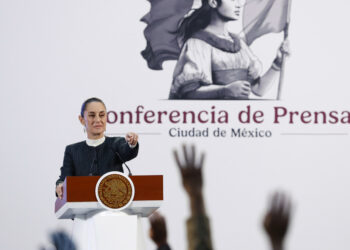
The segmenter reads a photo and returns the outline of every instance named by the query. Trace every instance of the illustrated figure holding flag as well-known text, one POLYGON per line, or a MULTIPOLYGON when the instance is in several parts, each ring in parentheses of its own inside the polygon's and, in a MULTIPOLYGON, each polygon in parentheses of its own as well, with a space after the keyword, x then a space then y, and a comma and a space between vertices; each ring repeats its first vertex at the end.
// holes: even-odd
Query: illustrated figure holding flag
MULTIPOLYGON (((195 2, 181 19, 177 20, 178 16, 172 15, 160 25, 156 15, 152 15, 152 8, 157 9, 160 1, 151 1, 152 6, 151 11, 143 20, 149 24, 144 33, 148 41, 146 50, 143 51, 143 56, 147 59, 149 67, 155 69, 160 69, 163 61, 169 59, 177 59, 178 61, 175 68, 170 92, 169 99, 227 99, 232 100, 249 99, 252 93, 258 96, 263 96, 271 86, 280 80, 284 57, 288 52, 287 30, 288 26, 289 0, 248 0, 248 3, 244 0, 203 0, 195 2), (285 37, 270 68, 262 75, 262 64, 248 46, 258 37, 271 32, 278 32, 285 31, 285 37), (241 17, 245 6, 243 18, 243 35, 230 33, 227 27, 229 22, 238 21, 241 17), (173 27, 177 32, 169 32, 173 27), (155 40, 158 35, 160 39, 155 40), (178 49, 174 48, 177 44, 178 49)), ((177 3, 176 9, 181 9, 181 3, 177 3)), ((188 8, 188 3, 183 2, 183 7, 188 8)), ((165 2, 176 1, 174 0, 166 0, 165 2)), ((165 20, 163 15, 161 20, 165 20)))

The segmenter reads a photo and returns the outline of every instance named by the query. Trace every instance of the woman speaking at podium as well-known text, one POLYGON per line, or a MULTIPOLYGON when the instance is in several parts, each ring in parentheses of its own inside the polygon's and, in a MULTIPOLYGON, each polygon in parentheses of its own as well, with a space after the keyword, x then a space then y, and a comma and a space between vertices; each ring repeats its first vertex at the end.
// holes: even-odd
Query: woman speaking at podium
POLYGON ((61 174, 56 183, 56 193, 59 198, 62 198, 63 188, 63 182, 66 176, 100 176, 111 171, 118 171, 123 172, 122 163, 130 160, 136 157, 138 153, 138 135, 134 133, 127 133, 125 138, 119 137, 106 137, 104 133, 106 129, 107 117, 106 107, 102 100, 95 98, 88 98, 82 105, 79 117, 80 122, 84 127, 87 134, 87 139, 84 141, 69 145, 65 149, 63 164, 61 168, 61 174))

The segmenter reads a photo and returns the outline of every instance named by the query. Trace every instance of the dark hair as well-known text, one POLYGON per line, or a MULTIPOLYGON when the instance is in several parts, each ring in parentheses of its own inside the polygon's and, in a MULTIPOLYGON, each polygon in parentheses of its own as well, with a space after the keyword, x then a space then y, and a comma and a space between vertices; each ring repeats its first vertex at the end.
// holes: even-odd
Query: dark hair
POLYGON ((106 108, 106 106, 102 100, 98 98, 94 97, 93 97, 91 98, 90 98, 84 101, 81 107, 81 112, 80 114, 83 118, 84 116, 84 111, 85 111, 88 104, 92 102, 97 102, 102 103, 106 108))
POLYGON ((151 226, 152 232, 153 230, 152 239, 157 243, 162 243, 160 244, 166 243, 167 237, 166 223, 164 217, 159 217, 161 218, 150 219, 151 226))
MULTIPOLYGON (((196 9, 190 16, 182 20, 177 31, 178 35, 183 41, 184 42, 190 38, 193 34, 200 30, 205 28, 210 24, 211 20, 211 11, 213 10, 211 6, 209 5, 208 0, 202 0, 202 4, 200 8, 196 9)), ((219 7, 221 4, 221 0, 216 0, 219 7)))

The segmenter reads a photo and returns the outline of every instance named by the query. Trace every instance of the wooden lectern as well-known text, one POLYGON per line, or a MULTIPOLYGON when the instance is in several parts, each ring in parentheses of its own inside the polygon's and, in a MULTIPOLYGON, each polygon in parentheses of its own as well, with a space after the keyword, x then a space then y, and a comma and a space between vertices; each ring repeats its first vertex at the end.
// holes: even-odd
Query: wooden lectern
POLYGON ((95 193, 95 188, 100 176, 85 176, 67 177, 64 182, 63 187, 63 198, 55 201, 55 213, 58 219, 74 219, 72 236, 79 249, 88 250, 103 250, 116 249, 139 250, 144 249, 144 244, 143 231, 141 221, 141 217, 147 217, 157 209, 159 208, 163 200, 163 176, 159 175, 151 176, 130 176, 135 188, 135 192, 134 199, 128 207, 120 212, 111 211, 104 209, 97 200, 95 193))

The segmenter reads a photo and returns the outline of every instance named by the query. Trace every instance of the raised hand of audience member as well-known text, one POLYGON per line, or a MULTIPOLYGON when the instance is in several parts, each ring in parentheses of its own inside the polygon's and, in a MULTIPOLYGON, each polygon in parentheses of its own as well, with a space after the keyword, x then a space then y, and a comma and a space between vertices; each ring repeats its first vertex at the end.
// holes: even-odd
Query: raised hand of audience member
POLYGON ((182 182, 184 188, 189 196, 191 209, 191 217, 187 221, 187 227, 188 249, 191 250, 212 250, 210 227, 209 219, 206 215, 202 190, 203 186, 203 179, 202 172, 204 160, 204 154, 200 154, 199 161, 196 157, 196 151, 194 146, 190 147, 183 145, 182 149, 183 153, 182 157, 179 157, 179 153, 174 149, 174 156, 181 174, 182 182))
POLYGON ((182 182, 184 188, 189 196, 191 204, 191 210, 192 214, 205 214, 202 192, 203 182, 202 171, 205 155, 202 153, 198 159, 196 159, 196 152, 194 144, 190 147, 184 145, 182 146, 183 156, 179 157, 178 151, 174 150, 174 155, 176 162, 181 174, 182 182))
POLYGON ((269 207, 264 218, 263 225, 266 232, 269 238, 273 250, 283 250, 285 237, 287 233, 291 215, 291 199, 285 194, 281 192, 275 192, 272 197, 270 202, 269 207))

